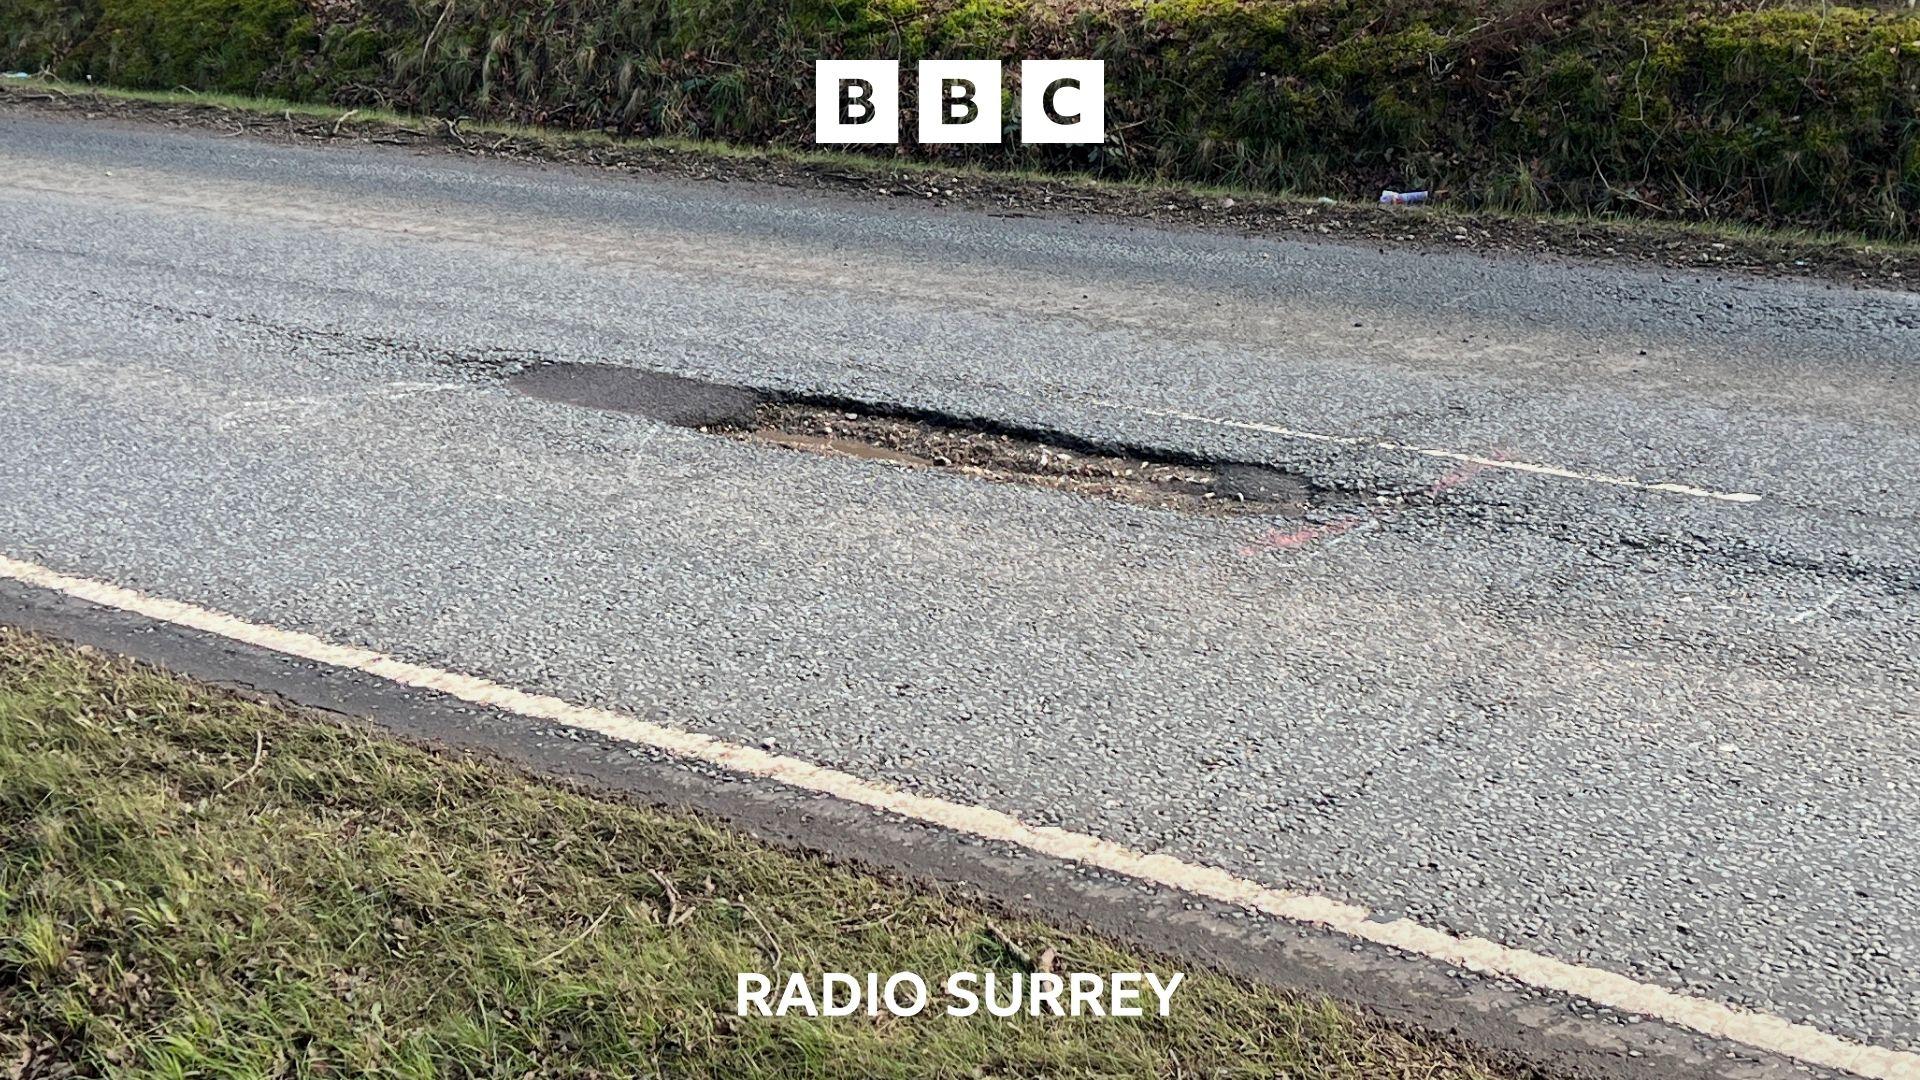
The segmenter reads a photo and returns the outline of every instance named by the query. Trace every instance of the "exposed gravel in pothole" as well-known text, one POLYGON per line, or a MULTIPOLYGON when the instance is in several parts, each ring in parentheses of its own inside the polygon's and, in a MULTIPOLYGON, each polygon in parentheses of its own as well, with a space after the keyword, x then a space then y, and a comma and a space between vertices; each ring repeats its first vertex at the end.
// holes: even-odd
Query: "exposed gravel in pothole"
POLYGON ((762 408, 756 425, 733 436, 803 451, 873 460, 910 468, 938 468, 989 481, 1026 484, 1085 496, 1194 513, 1290 516, 1304 512, 1312 501, 1312 490, 1302 478, 1280 469, 1255 463, 1194 463, 1157 460, 1151 456, 1086 452, 1037 439, 926 419, 871 414, 849 409, 798 403, 770 403, 762 408))

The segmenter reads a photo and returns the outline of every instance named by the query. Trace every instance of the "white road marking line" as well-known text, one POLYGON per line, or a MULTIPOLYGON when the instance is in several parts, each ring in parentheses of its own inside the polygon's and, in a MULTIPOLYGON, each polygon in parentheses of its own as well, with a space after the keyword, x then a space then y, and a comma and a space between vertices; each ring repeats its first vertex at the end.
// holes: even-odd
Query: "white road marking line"
POLYGON ((403 380, 386 383, 379 386, 330 394, 244 400, 221 416, 221 420, 235 420, 252 417, 262 418, 293 409, 311 409, 334 404, 374 400, 394 401, 423 394, 467 391, 473 388, 466 384, 430 383, 403 380))
POLYGON ((1788 624, 1798 625, 1824 612, 1830 608, 1839 600, 1846 595, 1846 590, 1837 590, 1815 605, 1787 619, 1788 624))
POLYGON ((1093 400, 1096 406, 1145 415, 1259 432, 1297 439, 1382 450, 1411 453, 1495 468, 1579 481, 1626 487, 1641 490, 1739 503, 1758 502, 1763 496, 1753 493, 1720 491, 1672 482, 1651 481, 1610 474, 1584 472, 1546 464, 1490 457, 1419 445, 1308 431, 1276 425, 1218 418, 1174 410, 1164 410, 1105 400, 1093 400))
POLYGON ((1616 973, 1566 962, 1476 937, 1461 937, 1403 918, 1376 922, 1368 908, 1314 894, 1275 889, 1215 868, 1160 854, 1141 853, 1112 842, 1055 827, 1030 825, 1000 811, 907 792, 803 760, 506 686, 485 679, 398 659, 369 649, 335 644, 309 634, 253 623, 225 613, 0 556, 0 576, 86 601, 313 662, 348 669, 533 719, 558 723, 691 760, 855 803, 907 818, 1297 922, 1322 926, 1350 937, 1540 989, 1579 997, 1609 1009, 1654 1017, 1695 1032, 1876 1080, 1920 1080, 1920 1055, 1864 1044, 1788 1020, 1666 990, 1616 973))

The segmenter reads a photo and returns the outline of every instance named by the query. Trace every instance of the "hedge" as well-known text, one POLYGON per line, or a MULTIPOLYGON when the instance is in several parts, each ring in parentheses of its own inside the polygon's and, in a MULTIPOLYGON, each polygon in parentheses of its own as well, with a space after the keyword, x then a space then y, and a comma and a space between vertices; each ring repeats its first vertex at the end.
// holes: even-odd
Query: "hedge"
POLYGON ((1910 7, 1824 7, 1806 3, 1530 0, 676 0, 0 0, 0 63, 131 87, 209 89, 630 133, 803 146, 811 137, 811 62, 818 57, 891 58, 923 58, 1093 57, 1107 60, 1109 140, 1098 148, 1021 147, 1014 139, 1017 65, 1008 64, 1008 141, 1000 147, 884 149, 920 157, 1198 183, 1364 196, 1380 187, 1445 189, 1456 205, 1632 213, 1846 230, 1893 238, 1920 238, 1920 16, 1910 7))

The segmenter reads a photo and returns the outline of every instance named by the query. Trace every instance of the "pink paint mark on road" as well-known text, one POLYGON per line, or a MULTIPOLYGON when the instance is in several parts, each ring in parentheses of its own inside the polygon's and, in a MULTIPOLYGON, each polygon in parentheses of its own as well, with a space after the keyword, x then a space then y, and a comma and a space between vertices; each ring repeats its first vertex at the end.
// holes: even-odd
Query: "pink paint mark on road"
MULTIPOLYGON (((1386 518, 1405 506, 1405 497, 1395 502, 1335 519, 1329 522, 1290 530, 1270 529, 1259 539, 1240 548, 1239 555, 1252 556, 1275 550, 1297 550, 1321 541, 1336 538, 1369 523, 1386 518)), ((1414 497, 1431 498, 1467 483, 1488 469, 1486 464, 1467 464, 1453 469, 1440 477, 1414 497)), ((1505 460, 1504 452, 1496 451, 1487 456, 1494 461, 1505 460)))
POLYGON ((1342 535, 1373 519, 1373 515, 1355 515, 1323 524, 1309 526, 1286 532, 1271 528, 1259 541, 1245 545, 1240 550, 1240 554, 1251 556, 1266 550, 1289 550, 1301 548, 1318 541, 1342 535))

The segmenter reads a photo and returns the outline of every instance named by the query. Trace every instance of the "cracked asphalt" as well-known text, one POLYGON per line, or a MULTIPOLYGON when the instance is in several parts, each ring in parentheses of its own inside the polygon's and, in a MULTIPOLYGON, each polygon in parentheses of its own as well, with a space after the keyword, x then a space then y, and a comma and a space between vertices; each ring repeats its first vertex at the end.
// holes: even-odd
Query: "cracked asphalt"
POLYGON ((324 150, 0 113, 0 554, 779 750, 868 776, 1344 899, 1896 1048, 1920 1049, 1920 604, 1920 296, 1733 278, 1236 239, 1090 222, 897 209, 751 187, 420 157, 368 147, 324 150), (780 391, 834 395, 1286 468, 1347 497, 1301 521, 1203 518, 737 441, 514 394, 502 375, 543 359, 622 364, 780 391), (1740 504, 1458 462, 1369 444, 1378 441, 1761 496, 1740 504), (1325 442, 1210 419, 1360 439, 1325 442))

